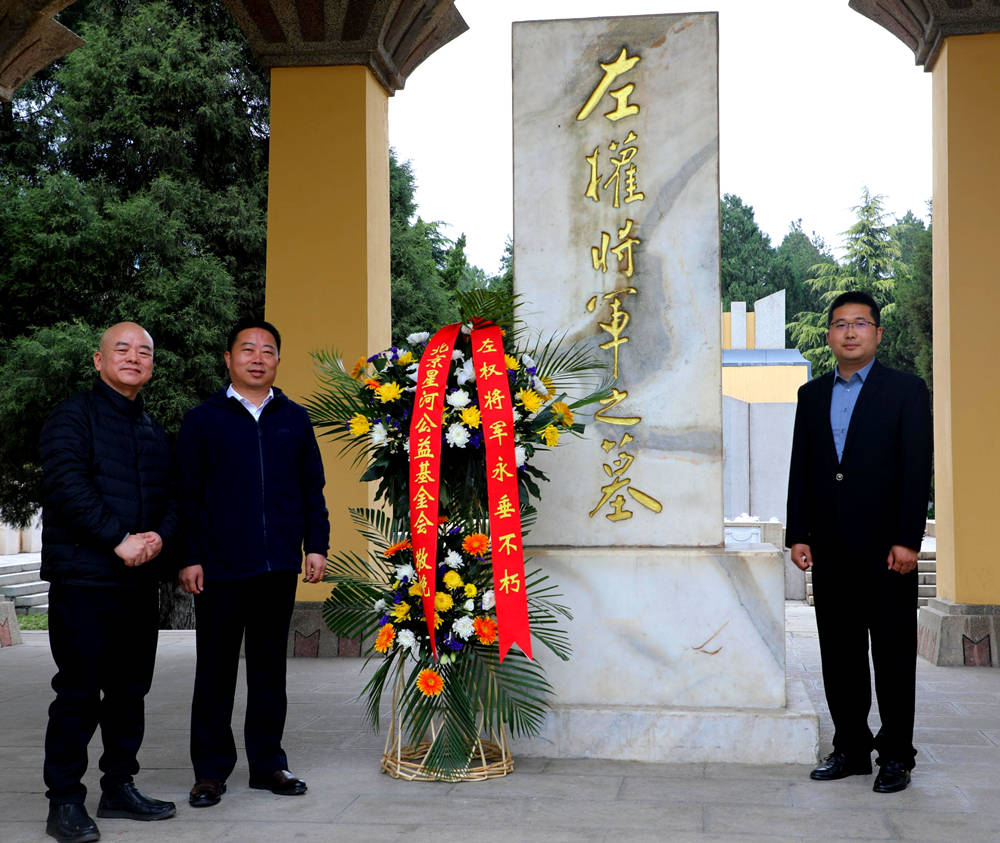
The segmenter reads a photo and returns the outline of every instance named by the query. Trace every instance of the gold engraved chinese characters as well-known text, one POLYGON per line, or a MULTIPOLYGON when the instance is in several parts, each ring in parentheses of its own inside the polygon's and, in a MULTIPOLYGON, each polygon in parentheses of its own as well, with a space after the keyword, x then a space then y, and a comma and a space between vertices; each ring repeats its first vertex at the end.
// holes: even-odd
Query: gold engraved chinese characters
MULTIPOLYGON (((617 239, 613 242, 612 231, 599 231, 599 244, 590 246, 591 265, 596 272, 607 274, 609 267, 608 252, 615 257, 617 273, 627 282, 610 292, 592 296, 586 303, 586 312, 595 313, 599 302, 604 306, 596 324, 609 338, 598 346, 611 354, 613 378, 616 384, 595 413, 595 420, 605 424, 637 430, 642 416, 630 415, 625 407, 618 408, 630 397, 627 389, 618 388, 623 347, 631 341, 627 332, 633 316, 626 307, 627 297, 640 295, 637 277, 642 239, 637 234, 638 224, 632 215, 622 215, 614 229, 617 239)), ((618 131, 604 146, 609 154, 603 160, 601 143, 581 156, 585 162, 587 181, 582 196, 590 208, 606 199, 612 208, 620 209, 645 200, 645 192, 640 187, 638 133, 625 125, 622 134, 618 131)), ((631 499, 653 513, 662 513, 662 504, 649 494, 633 487, 629 472, 637 456, 624 448, 636 438, 626 431, 619 441, 605 439, 601 446, 606 454, 618 450, 601 465, 608 482, 600 487, 600 499, 588 515, 593 518, 601 511, 613 523, 632 519, 634 512, 626 508, 631 499)), ((636 83, 626 78, 641 61, 641 55, 630 55, 628 46, 622 46, 616 58, 609 62, 598 62, 603 74, 576 116, 577 121, 587 120, 605 96, 610 96, 617 105, 602 115, 613 124, 640 115, 641 107, 630 99, 636 91, 636 83)))

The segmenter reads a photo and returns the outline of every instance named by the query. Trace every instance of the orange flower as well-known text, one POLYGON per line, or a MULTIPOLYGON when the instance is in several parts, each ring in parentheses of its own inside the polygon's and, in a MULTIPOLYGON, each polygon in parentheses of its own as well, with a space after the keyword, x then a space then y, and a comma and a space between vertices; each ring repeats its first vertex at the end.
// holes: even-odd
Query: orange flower
POLYGON ((486 617, 476 617, 473 622, 475 634, 480 642, 485 645, 489 645, 495 642, 497 637, 497 624, 492 618, 486 617))
POLYGON ((466 553, 474 556, 483 557, 489 546, 489 541, 486 535, 479 533, 475 533, 466 536, 463 540, 462 546, 466 553))
POLYGON ((444 684, 443 679, 440 674, 433 670, 429 669, 424 669, 419 674, 417 680, 417 688, 426 696, 437 696, 442 692, 444 684))
POLYGON ((379 381, 370 377, 366 377, 364 381, 365 387, 373 391, 378 389, 381 385, 379 381))
POLYGON ((409 538, 407 538, 390 546, 384 551, 384 555, 386 558, 390 558, 398 552, 402 550, 411 548, 411 542, 409 538))
POLYGON ((360 357, 353 366, 350 372, 350 378, 357 380, 361 380, 365 374, 367 366, 367 361, 365 357, 360 357))
POLYGON ((395 630, 391 623, 386 623, 380 629, 374 646, 375 650, 381 653, 386 653, 391 648, 395 638, 395 630))

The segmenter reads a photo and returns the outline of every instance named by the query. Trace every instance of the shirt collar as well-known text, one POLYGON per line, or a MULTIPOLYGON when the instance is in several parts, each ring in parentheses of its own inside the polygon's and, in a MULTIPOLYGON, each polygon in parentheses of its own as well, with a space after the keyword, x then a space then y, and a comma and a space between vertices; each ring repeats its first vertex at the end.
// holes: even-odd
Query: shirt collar
POLYGON ((834 372, 835 378, 835 382, 849 383, 854 376, 857 376, 862 383, 864 383, 875 362, 874 356, 873 359, 861 369, 856 372, 849 378, 845 379, 839 372, 839 366, 836 367, 834 372))
POLYGON ((268 393, 264 400, 259 407, 239 393, 231 383, 226 392, 226 396, 234 398, 240 402, 245 407, 252 412, 262 410, 264 406, 272 400, 274 396, 273 388, 269 388, 268 393))

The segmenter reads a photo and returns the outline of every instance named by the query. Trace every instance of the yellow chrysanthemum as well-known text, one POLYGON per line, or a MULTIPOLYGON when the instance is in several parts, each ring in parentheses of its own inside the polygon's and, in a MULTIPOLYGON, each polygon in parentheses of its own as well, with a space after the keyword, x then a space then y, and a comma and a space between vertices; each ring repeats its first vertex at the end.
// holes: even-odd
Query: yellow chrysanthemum
POLYGON ((359 381, 365 377, 367 369, 367 361, 365 357, 360 357, 355 363, 349 373, 351 378, 359 381))
POLYGON ((403 392, 402 388, 395 382, 388 382, 378 387, 375 391, 376 396, 380 402, 385 403, 391 402, 397 400, 402 396, 403 392))
POLYGON ((543 384, 546 386, 547 392, 546 398, 551 398, 556 392, 555 388, 555 384, 553 380, 546 376, 541 376, 540 378, 543 384))
POLYGON ((461 587, 463 584, 461 575, 453 570, 448 572, 443 576, 443 581, 445 585, 450 591, 461 587))
POLYGON ((474 598, 477 594, 477 589, 475 585, 471 583, 466 583, 464 586, 464 593, 466 598, 469 599, 474 598))
POLYGON ((423 593, 423 588, 420 582, 418 581, 411 585, 408 591, 408 595, 415 597, 421 597, 423 593))
POLYGON ((533 390, 522 390, 517 393, 517 400, 525 409, 529 413, 534 413, 538 411, 542 405, 544 399, 540 395, 533 390))
POLYGON ((443 620, 438 612, 435 612, 434 617, 434 625, 435 629, 439 629, 442 624, 443 620))
POLYGON ((543 440, 548 447, 553 447, 557 445, 560 437, 560 433, 557 427, 551 424, 549 424, 542 432, 542 436, 543 440))
POLYGON ((391 623, 386 623, 380 629, 374 646, 375 650, 381 653, 386 653, 392 646, 395 636, 395 630, 391 623))
POLYGON ((510 371, 516 371, 520 369, 520 364, 515 358, 510 355, 505 355, 506 368, 510 371))
POLYGON ((567 427, 571 426, 574 422, 574 416, 568 405, 564 402, 558 401, 553 403, 551 409, 561 424, 567 427))
POLYGON ((397 365, 406 366, 414 362, 414 356, 410 351, 406 351, 398 357, 397 361, 397 365))
POLYGON ((444 681, 441 675, 435 671, 430 669, 424 669, 419 674, 416 682, 418 690, 426 696, 437 696, 443 691, 444 681))
POLYGON ((477 406, 471 406, 462 409, 460 416, 462 422, 466 427, 474 429, 479 427, 481 423, 481 413, 477 406))
POLYGON ((452 596, 445 591, 438 591, 435 595, 434 603, 436 612, 446 612, 453 608, 454 602, 452 596))
POLYGON ((408 619, 410 611, 410 604, 404 601, 393 607, 392 615, 395 620, 400 621, 408 619))
POLYGON ((371 425, 369 419, 362 414, 358 413, 353 416, 350 421, 350 433, 354 436, 361 436, 369 432, 371 425))

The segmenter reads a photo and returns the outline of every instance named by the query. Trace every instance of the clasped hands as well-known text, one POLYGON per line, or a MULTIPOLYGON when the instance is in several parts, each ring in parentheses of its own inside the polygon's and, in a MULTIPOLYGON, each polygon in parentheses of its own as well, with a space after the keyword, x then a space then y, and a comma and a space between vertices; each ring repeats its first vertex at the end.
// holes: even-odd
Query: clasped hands
MULTIPOLYGON (((905 546, 893 545, 887 557, 887 567, 891 570, 901 574, 906 574, 910 572, 917 566, 918 552, 905 546)), ((798 543, 790 546, 790 554, 792 562, 803 571, 808 570, 813 564, 811 549, 808 544, 798 543)))
POLYGON ((155 558, 161 552, 163 544, 160 535, 154 531, 149 531, 129 535, 113 549, 115 554, 121 558, 127 567, 136 567, 155 558))

